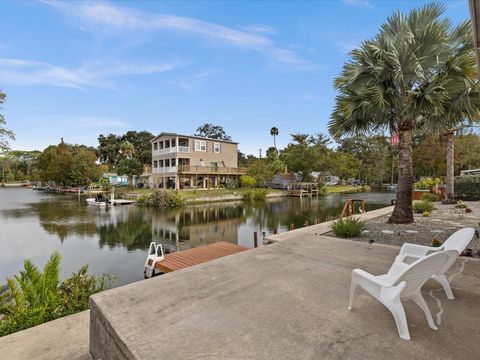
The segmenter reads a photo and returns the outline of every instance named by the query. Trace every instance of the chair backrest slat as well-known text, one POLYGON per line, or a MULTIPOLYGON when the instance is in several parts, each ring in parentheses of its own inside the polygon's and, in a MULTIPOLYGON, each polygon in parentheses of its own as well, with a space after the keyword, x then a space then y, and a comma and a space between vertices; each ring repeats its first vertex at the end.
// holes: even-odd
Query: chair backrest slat
POLYGON ((427 256, 416 261, 406 268, 399 276, 395 282, 395 286, 404 281, 406 282, 406 286, 402 293, 402 297, 407 297, 416 293, 430 277, 440 272, 452 259, 454 260, 459 255, 455 250, 447 250, 427 255, 427 256))
POLYGON ((463 252, 471 241, 475 234, 475 228, 464 228, 457 231, 448 238, 443 244, 444 250, 456 250, 459 254, 463 252))

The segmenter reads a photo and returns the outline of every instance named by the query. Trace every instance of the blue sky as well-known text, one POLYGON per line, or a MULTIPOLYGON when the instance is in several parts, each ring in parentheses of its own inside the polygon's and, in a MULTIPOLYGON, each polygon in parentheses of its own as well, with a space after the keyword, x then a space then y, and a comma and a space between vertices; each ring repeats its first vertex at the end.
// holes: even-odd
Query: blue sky
MULTIPOLYGON (((269 129, 273 126, 279 127, 278 147, 286 146, 293 132, 325 133, 334 100, 333 80, 348 57, 348 52, 363 40, 374 35, 381 24, 395 10, 407 11, 424 3, 420 1, 382 1, 366 0, 283 2, 256 1, 176 2, 161 1, 63 2, 46 0, 28 2, 0 1, 0 88, 7 93, 8 99, 2 111, 6 117, 8 127, 15 131, 17 138, 12 144, 13 149, 41 149, 64 138, 66 142, 96 145, 99 133, 123 133, 129 130, 147 130, 155 134, 164 131, 192 134, 201 123, 209 122, 221 125, 239 143, 243 152, 256 154, 272 145, 269 129)), ((467 0, 443 2, 447 7, 447 16, 457 23, 469 17, 467 0)))

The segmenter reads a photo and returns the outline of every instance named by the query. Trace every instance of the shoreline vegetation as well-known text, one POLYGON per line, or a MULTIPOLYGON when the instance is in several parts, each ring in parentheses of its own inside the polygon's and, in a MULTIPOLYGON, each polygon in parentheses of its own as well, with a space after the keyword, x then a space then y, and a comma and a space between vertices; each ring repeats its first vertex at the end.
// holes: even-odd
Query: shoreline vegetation
POLYGON ((95 275, 88 274, 88 264, 81 267, 79 271, 64 279, 60 280, 61 254, 55 251, 44 266, 43 271, 38 268, 28 258, 24 262, 24 269, 12 278, 6 278, 6 285, 0 285, 0 337, 8 335, 53 320, 80 312, 90 308, 89 299, 90 295, 110 289, 117 278, 109 274, 95 275))
MULTIPOLYGON (((220 189, 184 190, 180 191, 170 190, 143 189, 125 190, 125 192, 116 192, 117 196, 122 196, 127 199, 135 200, 137 204, 143 206, 164 207, 168 208, 182 206, 192 204, 197 204, 213 202, 232 201, 259 201, 288 196, 287 190, 264 188, 239 188, 235 189, 220 189)), ((366 191, 371 191, 371 187, 364 187, 345 185, 336 185, 334 186, 324 186, 325 190, 321 196, 327 196, 331 194, 350 193, 354 193, 366 191)))

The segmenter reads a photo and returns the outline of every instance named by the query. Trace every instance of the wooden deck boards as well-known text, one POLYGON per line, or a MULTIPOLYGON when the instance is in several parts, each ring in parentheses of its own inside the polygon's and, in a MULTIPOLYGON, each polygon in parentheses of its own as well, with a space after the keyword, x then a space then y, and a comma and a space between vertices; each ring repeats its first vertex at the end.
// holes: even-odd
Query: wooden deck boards
POLYGON ((166 254, 164 260, 156 263, 155 265, 155 269, 161 272, 166 273, 196 265, 247 250, 249 250, 245 247, 230 243, 224 242, 219 242, 208 245, 185 250, 175 253, 166 254))

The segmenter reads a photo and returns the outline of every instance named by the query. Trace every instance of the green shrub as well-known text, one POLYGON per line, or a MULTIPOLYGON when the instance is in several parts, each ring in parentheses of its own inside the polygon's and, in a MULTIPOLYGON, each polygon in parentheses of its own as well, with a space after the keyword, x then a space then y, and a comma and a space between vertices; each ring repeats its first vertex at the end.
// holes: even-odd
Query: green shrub
POLYGON ((421 177, 419 181, 417 181, 414 185, 414 189, 419 190, 429 190, 436 186, 440 184, 441 182, 440 178, 421 177))
POLYGON ((420 214, 421 214, 425 212, 431 213, 435 208, 432 202, 431 202, 427 200, 422 200, 420 201, 415 201, 413 204, 413 209, 415 213, 420 214))
POLYGON ((89 275, 87 266, 82 267, 79 272, 61 282, 59 280, 61 256, 58 252, 54 252, 41 272, 30 260, 24 260, 24 269, 12 279, 7 277, 7 289, 0 294, 0 312, 4 317, 0 322, 0 337, 11 333, 29 328, 57 318, 89 309, 89 296, 109 288, 113 285, 114 278, 109 275, 103 275, 99 277, 89 275))
POLYGON ((362 231, 366 229, 366 224, 364 221, 351 217, 346 218, 338 219, 331 224, 331 228, 335 235, 339 237, 355 237, 361 235, 362 231))
POLYGON ((480 176, 459 176, 454 179, 455 194, 455 198, 462 200, 469 201, 473 201, 480 200, 480 176))
POLYGON ((137 199, 137 204, 150 207, 165 208, 174 208, 181 207, 185 205, 185 200, 178 191, 164 190, 158 190, 150 193, 144 194, 137 199))
POLYGON ((372 191, 372 187, 369 185, 363 185, 361 188, 362 191, 365 192, 370 192, 372 191))
POLYGON ((244 190, 242 194, 243 196, 243 200, 246 201, 262 201, 266 199, 266 194, 267 196, 268 191, 267 189, 259 188, 257 189, 248 189, 244 190))
POLYGON ((424 195, 423 193, 422 200, 433 202, 439 201, 438 200, 438 196, 436 194, 430 193, 425 193, 424 195))
POLYGON ((253 188, 255 187, 257 182, 256 182, 255 178, 252 177, 248 175, 243 175, 241 176, 240 177, 240 183, 242 188, 253 188))
POLYGON ((328 195, 328 191, 325 185, 325 184, 320 182, 317 186, 318 194, 320 196, 324 197, 328 195))

